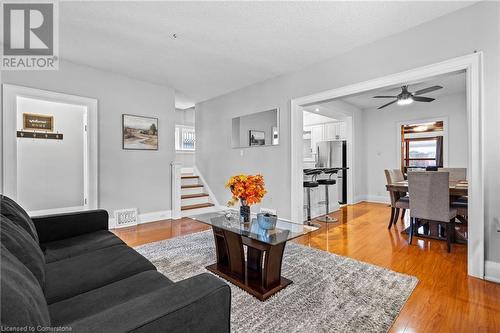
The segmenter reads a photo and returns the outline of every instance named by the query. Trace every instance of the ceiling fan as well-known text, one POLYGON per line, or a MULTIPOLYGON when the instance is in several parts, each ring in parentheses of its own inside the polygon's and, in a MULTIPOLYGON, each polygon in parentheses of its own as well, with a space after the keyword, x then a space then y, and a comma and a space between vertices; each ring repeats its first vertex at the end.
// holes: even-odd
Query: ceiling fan
POLYGON ((433 86, 419 90, 413 93, 408 91, 408 87, 409 86, 405 85, 401 87, 401 91, 402 90, 400 94, 396 96, 375 96, 372 98, 396 98, 392 101, 377 108, 377 109, 381 109, 386 107, 392 104, 397 102, 398 105, 406 105, 410 104, 414 101, 419 102, 431 102, 435 100, 434 98, 419 96, 420 95, 444 88, 441 86, 433 86))

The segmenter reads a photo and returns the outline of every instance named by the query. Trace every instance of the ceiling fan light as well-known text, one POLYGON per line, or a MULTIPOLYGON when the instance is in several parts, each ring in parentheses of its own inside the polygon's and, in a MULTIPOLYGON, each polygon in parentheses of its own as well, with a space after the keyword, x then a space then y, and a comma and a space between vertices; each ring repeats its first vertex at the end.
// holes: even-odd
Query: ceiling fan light
POLYGON ((397 104, 400 105, 408 105, 412 103, 413 103, 413 99, 410 97, 402 99, 398 99, 397 104))

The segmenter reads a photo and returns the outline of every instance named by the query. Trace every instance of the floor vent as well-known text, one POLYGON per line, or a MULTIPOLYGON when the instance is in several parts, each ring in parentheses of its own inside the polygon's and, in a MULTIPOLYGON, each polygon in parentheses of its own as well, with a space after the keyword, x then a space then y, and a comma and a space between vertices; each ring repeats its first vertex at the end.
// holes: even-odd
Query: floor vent
POLYGON ((137 214, 137 210, 136 208, 133 208, 129 209, 115 210, 114 215, 115 219, 116 227, 120 227, 131 226, 137 225, 137 221, 138 219, 137 214))

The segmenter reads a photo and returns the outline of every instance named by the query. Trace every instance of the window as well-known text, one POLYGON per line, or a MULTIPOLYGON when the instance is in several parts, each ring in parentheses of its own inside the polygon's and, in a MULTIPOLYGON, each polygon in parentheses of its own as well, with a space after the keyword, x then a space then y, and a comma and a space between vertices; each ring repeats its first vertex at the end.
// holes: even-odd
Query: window
POLYGON ((428 166, 436 166, 437 137, 428 138, 408 138, 404 140, 404 149, 403 166, 408 168, 409 167, 424 168, 428 166))
POLYGON ((176 125, 175 132, 175 149, 179 151, 195 151, 195 128, 191 126, 176 125))
POLYGON ((433 166, 442 167, 443 163, 443 122, 441 121, 431 123, 421 124, 401 125, 401 168, 403 172, 413 169, 424 169, 429 166, 433 166))

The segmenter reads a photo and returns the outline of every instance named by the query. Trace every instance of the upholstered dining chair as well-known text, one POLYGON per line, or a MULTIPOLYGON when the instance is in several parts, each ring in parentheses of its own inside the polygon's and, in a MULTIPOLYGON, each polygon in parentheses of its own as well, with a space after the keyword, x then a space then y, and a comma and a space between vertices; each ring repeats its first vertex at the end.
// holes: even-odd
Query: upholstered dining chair
MULTIPOLYGON (((396 223, 398 219, 400 210, 401 208, 402 210, 401 218, 404 219, 406 209, 409 209, 409 199, 405 193, 390 191, 391 209, 391 215, 390 220, 388 225, 388 229, 390 229, 392 225, 396 223)), ((389 184, 405 180, 402 171, 397 169, 384 170, 387 184, 389 184)))
MULTIPOLYGON (((458 219, 462 222, 466 222, 468 213, 468 196, 463 196, 461 197, 453 198, 451 206, 457 209, 457 215, 458 219)), ((449 181, 462 181, 467 179, 467 168, 439 168, 439 172, 449 172, 449 181)))
POLYGON ((465 168, 439 168, 438 171, 441 172, 448 172, 449 174, 449 180, 452 181, 459 181, 466 180, 467 178, 467 169, 465 168))
POLYGON ((411 245, 414 232, 418 229, 418 223, 417 219, 446 225, 446 231, 448 252, 451 252, 451 243, 454 237, 455 231, 455 218, 458 211, 454 208, 450 207, 449 178, 449 173, 445 172, 409 172, 408 179, 410 218, 409 243, 411 245))

